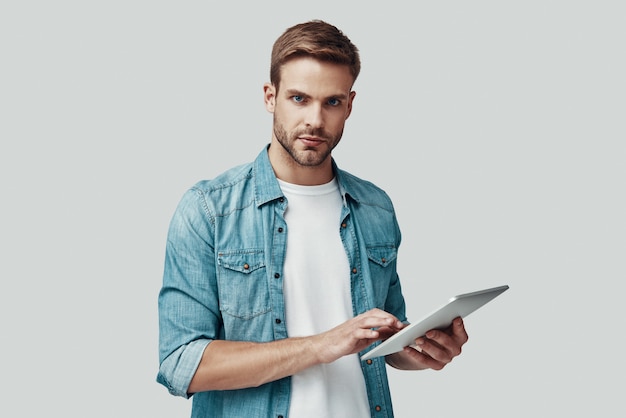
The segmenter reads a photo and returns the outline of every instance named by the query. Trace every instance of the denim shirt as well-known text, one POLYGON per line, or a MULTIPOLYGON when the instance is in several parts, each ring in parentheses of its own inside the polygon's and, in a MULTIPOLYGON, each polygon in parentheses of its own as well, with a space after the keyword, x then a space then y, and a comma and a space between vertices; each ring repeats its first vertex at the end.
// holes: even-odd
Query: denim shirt
MULTIPOLYGON (((167 239, 163 283, 158 297, 159 317, 159 368, 157 381, 165 386, 171 394, 188 398, 188 386, 200 362, 204 350, 214 339, 265 342, 287 338, 282 278, 287 242, 287 227, 284 217, 287 204, 270 163, 266 147, 253 162, 229 170, 212 180, 200 181, 184 194, 171 220, 167 239)), ((396 268, 396 259, 401 235, 391 200, 386 193, 374 185, 339 169, 333 160, 333 167, 343 199, 342 215, 338 226, 350 265, 351 291, 354 316, 376 307, 382 309, 405 321, 405 305, 396 268)), ((232 390, 193 393, 192 418, 213 417, 279 418, 288 416, 290 397, 290 376, 252 388, 232 390)), ((384 356, 361 362, 372 417, 394 417, 384 356)))

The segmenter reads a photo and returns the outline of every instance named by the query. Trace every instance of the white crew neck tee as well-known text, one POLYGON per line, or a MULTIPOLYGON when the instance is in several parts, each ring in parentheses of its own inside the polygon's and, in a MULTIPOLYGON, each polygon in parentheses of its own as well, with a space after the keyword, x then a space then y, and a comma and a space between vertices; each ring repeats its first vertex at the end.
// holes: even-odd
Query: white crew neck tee
MULTIPOLYGON (((285 217, 287 225, 287 247, 283 278, 286 310, 286 326, 289 337, 307 336, 327 331, 353 317, 350 282, 350 267, 340 235, 342 199, 336 179, 326 184, 315 186, 295 185, 279 180, 280 186, 288 202, 285 217)), ((343 357, 332 363, 316 365, 292 376, 292 391, 289 418, 327 417, 360 418, 370 415, 366 389, 358 354, 343 357)))

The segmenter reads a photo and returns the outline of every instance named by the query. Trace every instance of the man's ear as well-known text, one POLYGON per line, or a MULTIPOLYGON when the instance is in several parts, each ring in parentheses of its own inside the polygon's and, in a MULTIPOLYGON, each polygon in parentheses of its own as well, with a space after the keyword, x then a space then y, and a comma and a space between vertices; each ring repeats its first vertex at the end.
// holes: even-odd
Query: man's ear
POLYGON ((355 91, 351 91, 349 95, 348 102, 347 112, 345 120, 346 118, 346 121, 349 117, 352 111, 352 107, 354 99, 356 95, 356 93, 355 91))
POLYGON ((275 108, 276 94, 276 89, 274 85, 270 83, 265 83, 263 87, 264 95, 264 99, 266 110, 271 113, 274 113, 275 108))

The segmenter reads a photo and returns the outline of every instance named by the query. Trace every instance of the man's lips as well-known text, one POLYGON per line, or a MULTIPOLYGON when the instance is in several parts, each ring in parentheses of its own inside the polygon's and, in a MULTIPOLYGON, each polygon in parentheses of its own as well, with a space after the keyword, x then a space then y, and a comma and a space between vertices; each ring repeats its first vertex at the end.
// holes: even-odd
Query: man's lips
POLYGON ((308 146, 317 146, 325 142, 324 139, 317 137, 303 136, 298 137, 298 139, 304 144, 308 146))

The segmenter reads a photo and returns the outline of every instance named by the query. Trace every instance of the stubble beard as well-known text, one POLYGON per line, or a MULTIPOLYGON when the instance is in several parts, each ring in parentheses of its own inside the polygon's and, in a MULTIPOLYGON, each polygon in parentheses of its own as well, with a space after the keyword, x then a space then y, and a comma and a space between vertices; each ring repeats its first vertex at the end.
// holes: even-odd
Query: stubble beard
POLYGON ((274 120, 274 134, 278 142, 291 157, 295 163, 302 166, 309 167, 313 167, 321 165, 330 155, 332 151, 340 141, 342 134, 342 130, 338 135, 334 137, 330 135, 322 129, 311 129, 295 131, 291 136, 288 133, 279 122, 274 120), (297 137, 304 134, 324 138, 329 146, 323 150, 313 147, 308 147, 303 150, 297 150, 294 145, 297 141, 297 137))

